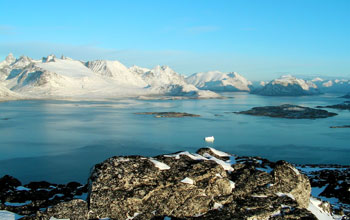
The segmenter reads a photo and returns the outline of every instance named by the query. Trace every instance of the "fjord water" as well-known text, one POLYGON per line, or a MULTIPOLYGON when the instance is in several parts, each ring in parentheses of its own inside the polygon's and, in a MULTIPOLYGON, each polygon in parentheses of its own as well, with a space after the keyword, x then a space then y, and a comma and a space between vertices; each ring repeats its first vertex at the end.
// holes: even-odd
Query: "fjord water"
POLYGON ((33 100, 0 102, 0 176, 7 174, 15 176, 24 182, 44 180, 59 183, 65 183, 69 181, 86 182, 91 167, 95 164, 115 155, 138 155, 151 156, 185 150, 195 152, 197 148, 209 146, 238 155, 248 155, 265 157, 271 160, 286 160, 293 163, 306 164, 349 164, 350 152, 350 129, 333 129, 328 127, 335 125, 350 125, 350 111, 327 109, 340 115, 334 117, 313 120, 307 119, 284 119, 234 114, 233 112, 249 109, 256 106, 277 105, 289 103, 311 107, 341 103, 345 100, 337 97, 340 95, 327 94, 316 96, 292 97, 270 97, 258 96, 245 93, 225 93, 226 99, 188 100, 152 100, 122 99, 98 101, 79 101, 33 100), (148 112, 173 111, 192 113, 202 115, 197 118, 156 118, 151 115, 136 115, 135 112, 148 112), (204 136, 215 136, 215 143, 209 144, 204 142, 204 136))

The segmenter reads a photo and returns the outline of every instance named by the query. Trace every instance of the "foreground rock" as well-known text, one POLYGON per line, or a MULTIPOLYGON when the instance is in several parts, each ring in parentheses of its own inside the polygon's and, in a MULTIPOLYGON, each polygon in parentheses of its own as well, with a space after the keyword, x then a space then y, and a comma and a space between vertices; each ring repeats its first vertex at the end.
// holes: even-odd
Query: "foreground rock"
POLYGON ((164 117, 168 118, 172 118, 189 117, 200 117, 200 115, 186 113, 176 112, 142 112, 140 113, 136 113, 134 114, 145 115, 155 115, 156 118, 160 118, 164 117))
MULTIPOLYGON (((100 219, 104 218, 117 219, 163 219, 211 219, 333 219, 331 205, 310 197, 311 186, 308 178, 292 165, 284 161, 273 162, 257 157, 239 157, 209 148, 201 148, 195 154, 180 152, 169 155, 162 155, 151 158, 138 156, 112 157, 93 167, 88 183, 88 196, 86 200, 76 199, 76 197, 58 203, 36 212, 19 213, 27 217, 23 219, 50 219, 51 217, 63 219, 100 219)), ((3 185, 9 189, 9 184, 16 188, 21 184, 11 177, 6 177, 3 185)), ((18 213, 16 210, 10 210, 5 203, 0 208, 18 213)), ((2 203, 10 199, 6 198, 1 200, 2 203)))
POLYGON ((331 117, 337 115, 336 113, 329 112, 325 110, 315 109, 312 108, 295 105, 287 104, 283 104, 285 105, 275 106, 255 107, 250 110, 238 112, 234 112, 238 114, 243 114, 261 116, 275 117, 279 118, 300 119, 309 119, 324 118, 331 117))
POLYGON ((330 108, 344 110, 350 110, 350 101, 346 101, 343 103, 334 105, 322 106, 317 106, 317 108, 330 108))
POLYGON ((71 182, 65 185, 61 184, 54 184, 43 181, 39 182, 32 182, 28 184, 24 185, 18 180, 10 176, 6 175, 0 179, 0 210, 6 210, 25 216, 30 216, 35 214, 36 212, 46 210, 46 208, 63 202, 70 201, 76 198, 82 199, 86 199, 87 195, 87 186, 76 182, 71 182))

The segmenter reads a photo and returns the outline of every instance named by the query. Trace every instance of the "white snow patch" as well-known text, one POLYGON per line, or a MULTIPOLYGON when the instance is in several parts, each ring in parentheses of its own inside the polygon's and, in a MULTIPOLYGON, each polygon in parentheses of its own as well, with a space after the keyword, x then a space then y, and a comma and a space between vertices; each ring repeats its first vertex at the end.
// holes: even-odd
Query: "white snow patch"
POLYGON ((149 159, 155 166, 161 170, 166 170, 170 169, 170 167, 164 163, 161 162, 151 158, 149 158, 149 159))
POLYGON ((187 151, 183 151, 185 152, 180 152, 176 154, 167 155, 163 155, 166 157, 174 157, 176 159, 180 159, 180 156, 184 155, 189 157, 194 160, 206 160, 208 159, 198 154, 192 154, 187 151))
POLYGON ((129 217, 125 220, 132 220, 133 219, 141 213, 136 213, 138 212, 134 213, 135 214, 131 217, 127 216, 129 217))
POLYGON ((52 216, 52 218, 51 216, 49 220, 71 220, 69 219, 62 219, 56 218, 52 216))
POLYGON ((229 172, 235 171, 234 170, 230 163, 224 162, 224 161, 217 158, 207 153, 206 152, 203 156, 210 160, 214 161, 218 164, 222 166, 224 169, 225 170, 229 172))
POLYGON ((285 196, 289 197, 294 200, 295 200, 294 196, 292 194, 288 193, 277 192, 276 195, 281 196, 279 197, 284 196, 285 196))
POLYGON ((213 148, 209 147, 210 150, 215 154, 221 157, 229 157, 232 156, 224 152, 217 150, 213 148))
POLYGON ((235 183, 234 182, 230 180, 229 183, 230 181, 230 185, 231 189, 234 189, 235 187, 235 183))
POLYGON ((292 166, 292 170, 298 175, 300 175, 300 174, 299 170, 293 167, 292 166))
POLYGON ((194 183, 194 181, 190 178, 187 177, 182 180, 180 181, 183 183, 189 184, 193 185, 194 183))
POLYGON ((257 198, 266 198, 269 196, 265 195, 252 195, 252 197, 257 198))
POLYGON ((319 200, 315 198, 312 197, 311 196, 309 205, 307 209, 311 212, 320 220, 334 220, 334 219, 331 214, 326 212, 322 210, 319 206, 322 202, 319 200))
POLYGON ((222 204, 218 203, 215 202, 212 209, 217 210, 215 209, 220 209, 224 206, 222 204))

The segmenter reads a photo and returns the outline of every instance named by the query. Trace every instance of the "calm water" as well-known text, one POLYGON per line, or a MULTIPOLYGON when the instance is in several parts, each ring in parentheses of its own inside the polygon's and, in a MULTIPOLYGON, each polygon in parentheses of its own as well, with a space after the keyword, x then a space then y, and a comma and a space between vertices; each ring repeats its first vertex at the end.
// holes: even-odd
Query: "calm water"
POLYGON ((326 95, 307 97, 265 97, 241 93, 226 93, 225 95, 232 98, 215 100, 155 100, 149 101, 132 99, 95 102, 89 101, 58 101, 46 100, 1 102, 0 107, 0 175, 9 174, 14 176, 25 182, 37 180, 45 180, 60 183, 76 180, 84 183, 88 176, 90 168, 95 164, 111 156, 138 154, 148 156, 184 150, 194 151, 201 147, 212 146, 218 149, 240 155, 257 155, 273 160, 283 159, 295 163, 327 163, 350 164, 350 129, 330 129, 330 125, 350 125, 350 111, 329 110, 339 114, 338 116, 325 119, 310 120, 306 119, 298 120, 272 118, 233 114, 234 111, 246 110, 256 106, 277 105, 286 103, 303 105, 310 107, 340 103, 345 101, 335 95, 326 95), (147 115, 136 115, 132 113, 146 111, 176 111, 200 114, 200 118, 157 118, 147 115), (203 137, 215 135, 215 143, 209 145, 204 142, 203 137))

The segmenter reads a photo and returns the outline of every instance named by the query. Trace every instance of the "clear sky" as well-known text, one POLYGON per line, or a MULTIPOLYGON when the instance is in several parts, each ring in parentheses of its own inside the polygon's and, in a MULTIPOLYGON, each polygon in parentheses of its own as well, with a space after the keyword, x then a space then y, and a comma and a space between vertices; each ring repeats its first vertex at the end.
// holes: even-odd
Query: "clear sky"
POLYGON ((134 64, 145 67, 151 67, 157 65, 168 65, 178 72, 187 75, 195 72, 217 70, 226 72, 237 71, 249 79, 271 79, 284 74, 305 75, 350 76, 350 0, 210 0, 145 0, 141 1, 125 0, 121 1, 113 0, 66 0, 54 1, 0 0, 0 58, 3 59, 10 51, 16 56, 25 55, 35 58, 40 58, 54 52, 58 57, 62 54, 77 59, 87 60, 100 59, 116 59, 129 66, 134 64))

